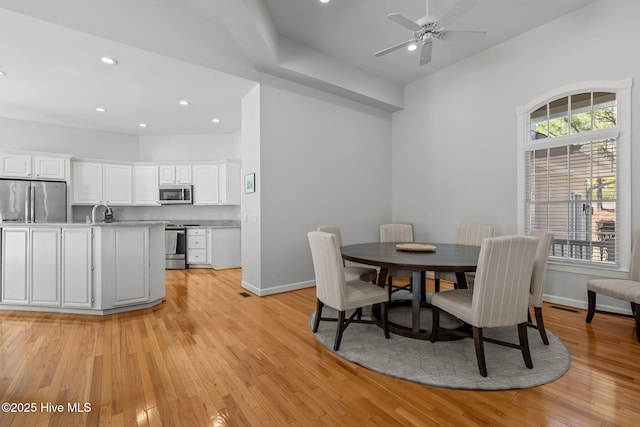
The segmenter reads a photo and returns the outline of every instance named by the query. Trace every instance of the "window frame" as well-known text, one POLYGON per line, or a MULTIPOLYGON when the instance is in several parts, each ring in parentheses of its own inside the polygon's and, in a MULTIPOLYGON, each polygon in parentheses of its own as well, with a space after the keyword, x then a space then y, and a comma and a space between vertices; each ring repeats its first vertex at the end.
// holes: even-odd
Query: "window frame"
MULTIPOLYGON (((558 270, 583 273, 588 269, 592 275, 595 270, 616 271, 628 271, 630 260, 631 242, 631 102, 632 78, 619 81, 595 81, 573 84, 553 90, 516 109, 517 123, 517 228, 520 235, 526 232, 526 152, 536 147, 548 147, 555 138, 531 139, 530 114, 542 105, 564 97, 585 92, 616 92, 617 120, 616 132, 617 138, 617 210, 618 220, 616 236, 619 251, 616 255, 616 264, 602 264, 591 261, 549 258, 550 265, 559 266, 558 270)), ((569 144, 573 141, 584 140, 586 135, 588 140, 596 140, 599 135, 612 134, 612 129, 589 131, 588 135, 579 133, 560 137, 562 145, 569 144)))

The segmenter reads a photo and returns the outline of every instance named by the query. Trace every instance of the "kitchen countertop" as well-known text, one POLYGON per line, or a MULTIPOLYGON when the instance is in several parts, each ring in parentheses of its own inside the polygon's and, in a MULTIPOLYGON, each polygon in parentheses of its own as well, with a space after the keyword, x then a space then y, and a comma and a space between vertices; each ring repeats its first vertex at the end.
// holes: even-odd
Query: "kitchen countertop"
POLYGON ((23 227, 27 226, 32 227, 78 227, 95 226, 99 227, 138 226, 154 226, 158 225, 165 226, 169 224, 178 224, 190 228, 240 228, 240 220, 121 220, 123 221, 115 220, 114 222, 106 223, 102 220, 92 224, 84 221, 77 221, 62 223, 31 223, 7 222, 0 222, 0 227, 23 227))
POLYGON ((94 223, 94 224, 83 221, 79 221, 62 223, 28 223, 6 222, 1 222, 0 227, 67 227, 85 227, 89 226, 104 227, 127 226, 158 226, 156 225, 165 226, 168 221, 157 221, 147 220, 145 221, 116 221, 111 223, 99 222, 94 223))

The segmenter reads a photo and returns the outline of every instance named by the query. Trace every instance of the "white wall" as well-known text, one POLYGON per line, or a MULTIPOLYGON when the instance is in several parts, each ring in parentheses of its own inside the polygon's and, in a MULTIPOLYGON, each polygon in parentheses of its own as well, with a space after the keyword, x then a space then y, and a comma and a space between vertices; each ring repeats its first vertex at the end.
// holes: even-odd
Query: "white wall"
POLYGON ((244 174, 255 173, 257 182, 257 192, 246 194, 242 191, 241 200, 241 216, 242 220, 241 237, 242 286, 259 294, 262 280, 261 225, 261 217, 260 202, 262 195, 262 178, 260 166, 261 144, 261 89, 259 84, 241 100, 241 152, 242 162, 241 166, 242 184, 244 189, 244 174))
MULTIPOLYGON (((260 283, 244 283, 246 287, 262 295, 308 286, 314 284, 314 274, 307 237, 307 233, 324 224, 335 224, 342 228, 345 243, 377 241, 379 224, 391 218, 391 183, 390 160, 391 125, 390 114, 307 89, 286 88, 262 84, 260 92, 260 166, 257 176, 257 194, 259 198, 261 262, 260 283)), ((243 213, 251 213, 245 203, 252 195, 243 197, 243 213)), ((243 237, 243 269, 245 265, 246 241, 243 237)), ((254 171, 248 169, 243 154, 243 166, 245 173, 254 171)), ((247 141, 243 137, 243 151, 247 141)), ((249 229, 243 224, 243 233, 249 229)))
MULTIPOLYGON (((640 108, 640 57, 635 54, 640 33, 637 18, 640 14, 640 2, 629 0, 602 0, 407 86, 405 90, 405 110, 393 115, 393 219, 414 222, 418 240, 452 242, 455 236, 455 227, 462 223, 480 223, 496 225, 498 235, 516 233, 516 108, 551 90, 582 81, 635 79, 632 92, 633 112, 640 108)), ((549 270, 546 292, 548 300, 584 307, 586 303, 586 283, 590 275, 549 270)), ((632 229, 640 228, 640 185, 632 188, 632 229)), ((640 166, 640 151, 637 137, 632 136, 632 163, 640 166)), ((600 302, 627 310, 627 304, 602 298, 600 302)), ((632 126, 640 130, 640 116, 634 113, 632 126)), ((633 183, 640 183, 640 167, 633 171, 633 183)))
POLYGON ((143 135, 139 137, 139 152, 138 157, 140 161, 173 161, 214 160, 238 158, 236 146, 237 142, 237 137, 233 134, 212 134, 210 135, 153 135, 147 136, 143 135))
POLYGON ((138 160, 138 136, 78 128, 4 118, 0 117, 0 149, 7 150, 17 150, 38 151, 74 155, 78 157, 107 159, 122 161, 138 160))

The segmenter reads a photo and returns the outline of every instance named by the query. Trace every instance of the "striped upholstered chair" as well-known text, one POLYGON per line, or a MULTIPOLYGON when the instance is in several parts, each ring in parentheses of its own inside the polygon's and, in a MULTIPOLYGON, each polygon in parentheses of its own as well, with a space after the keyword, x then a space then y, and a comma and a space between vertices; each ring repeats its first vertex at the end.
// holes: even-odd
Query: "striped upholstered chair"
POLYGON ((527 336, 527 324, 530 287, 535 255, 538 244, 538 238, 522 236, 505 236, 485 239, 482 244, 479 257, 474 289, 457 289, 432 294, 432 311, 433 315, 431 341, 437 341, 440 311, 444 310, 472 326, 477 362, 481 376, 487 376, 487 371, 484 352, 484 341, 521 349, 526 367, 533 368, 527 336), (513 326, 518 326, 519 345, 484 337, 482 328, 513 326))
MULTIPOLYGON (((412 224, 408 223, 388 223, 380 225, 380 242, 405 243, 410 243, 414 242, 413 229, 412 224)), ((398 290, 411 288, 412 282, 411 280, 413 272, 408 270, 390 269, 388 273, 388 287, 389 295, 398 290), (408 277, 410 281, 409 285, 395 286, 393 284, 393 277, 408 277)))
POLYGON ((538 328, 543 344, 548 345, 549 343, 544 324, 542 312, 542 304, 547 267, 547 263, 550 250, 553 239, 553 233, 548 230, 541 230, 532 230, 529 235, 539 239, 531 281, 529 297, 529 305, 534 308, 534 312, 536 320, 535 324, 529 322, 528 326, 538 328))
POLYGON ((631 305, 631 309, 635 320, 637 341, 640 342, 640 230, 637 230, 634 235, 632 246, 632 250, 630 267, 628 279, 601 279, 589 280, 587 285, 588 293, 588 311, 586 319, 586 323, 591 323, 595 312, 596 304, 596 293, 622 300, 629 301, 631 305))
POLYGON ((346 281, 342 259, 336 236, 335 234, 318 231, 308 232, 308 237, 311 249, 316 281, 317 308, 314 321, 313 332, 317 332, 321 320, 337 320, 337 329, 333 349, 338 352, 344 330, 351 322, 370 323, 378 323, 382 326, 385 337, 389 339, 389 331, 387 318, 388 310, 388 295, 385 289, 360 280, 346 281), (363 320, 361 316, 363 307, 378 303, 382 304, 381 321, 363 320), (322 312, 325 305, 338 311, 338 318, 322 318, 322 312), (353 313, 346 319, 346 313, 352 309, 353 313))
MULTIPOLYGON (((344 265, 345 279, 348 281, 357 279, 373 283, 376 283, 377 275, 377 270, 374 268, 355 263, 350 261, 343 261, 344 265)), ((318 231, 334 234, 336 237, 339 247, 343 246, 340 228, 338 226, 330 225, 325 225, 318 227, 318 231)))
MULTIPOLYGON (((483 239, 495 236, 495 227, 486 225, 467 224, 461 225, 456 228, 456 244, 474 246, 481 246, 483 239)), ((435 280, 435 291, 439 293, 440 285, 440 280, 452 281, 457 289, 457 281, 456 274, 451 272, 436 272, 434 276, 435 280)), ((472 288, 475 275, 475 273, 465 273, 468 288, 472 288)))

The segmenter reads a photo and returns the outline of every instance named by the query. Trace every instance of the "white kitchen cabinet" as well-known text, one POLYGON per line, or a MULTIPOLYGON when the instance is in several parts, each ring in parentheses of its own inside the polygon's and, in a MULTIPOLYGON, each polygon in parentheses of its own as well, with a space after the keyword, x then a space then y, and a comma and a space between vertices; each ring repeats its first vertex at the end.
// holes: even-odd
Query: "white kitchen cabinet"
POLYGON ((133 189, 132 166, 125 164, 116 164, 81 161, 74 161, 72 169, 72 204, 86 205, 105 204, 113 206, 124 206, 133 204, 133 189))
POLYGON ((92 261, 93 257, 92 234, 92 230, 90 227, 82 228, 62 228, 62 258, 61 262, 62 270, 61 274, 62 290, 62 307, 89 308, 92 306, 92 261))
POLYGON ((42 156, 33 156, 32 160, 34 172, 34 177, 38 179, 59 180, 66 180, 66 165, 67 161, 66 158, 42 156))
POLYGON ((193 205, 216 205, 220 203, 219 194, 219 165, 197 165, 193 167, 193 205))
POLYGON ((29 305, 28 284, 28 272, 29 228, 2 228, 2 303, 6 304, 29 305))
POLYGON ((60 306, 60 228, 7 228, 2 229, 2 304, 41 306, 60 306))
POLYGON ((113 266, 114 294, 113 306, 134 304, 149 300, 149 229, 145 227, 124 227, 113 229, 114 237, 114 262, 113 266))
POLYGON ((72 162, 72 204, 85 204, 94 205, 103 202, 103 180, 102 163, 79 161, 72 162))
POLYGON ((134 205, 145 205, 156 206, 160 205, 158 198, 159 194, 159 174, 157 166, 140 166, 136 165, 134 169, 134 205))
POLYGON ((103 164, 103 202, 110 206, 114 205, 118 206, 129 205, 133 204, 133 190, 132 169, 132 165, 112 164, 103 164))
POLYGON ((29 282, 30 294, 29 300, 31 305, 56 306, 60 306, 60 244, 61 228, 34 228, 30 230, 30 245, 28 258, 28 263, 30 274, 29 282))
POLYGON ((22 154, 0 153, 0 175, 7 177, 16 177, 27 178, 31 177, 31 155, 22 154))
POLYGON ((228 205, 240 205, 241 189, 240 164, 232 162, 226 162, 219 165, 219 181, 218 189, 219 195, 219 204, 228 205))
POLYGON ((159 165, 159 175, 160 185, 192 184, 192 169, 191 165, 159 165))
POLYGON ((241 267, 241 241, 240 228, 208 228, 208 247, 210 258, 208 263, 215 269, 223 269, 241 267))
POLYGON ((0 176, 4 177, 25 178, 41 179, 60 180, 65 180, 66 176, 66 159, 61 157, 38 155, 10 153, 0 153, 0 176))
POLYGON ((207 238, 207 230, 203 228, 187 228, 187 264, 207 264, 208 257, 207 238))

